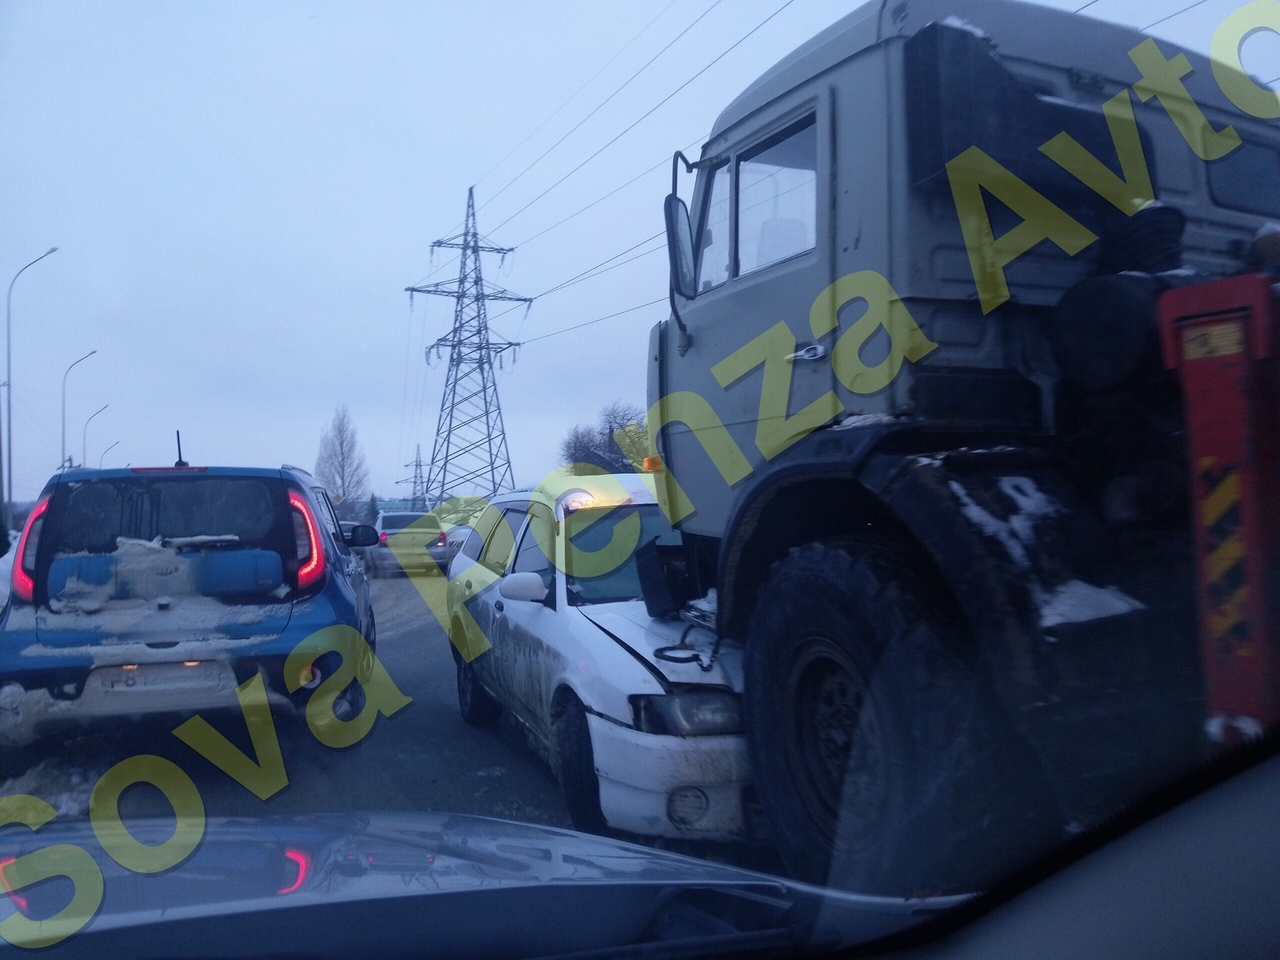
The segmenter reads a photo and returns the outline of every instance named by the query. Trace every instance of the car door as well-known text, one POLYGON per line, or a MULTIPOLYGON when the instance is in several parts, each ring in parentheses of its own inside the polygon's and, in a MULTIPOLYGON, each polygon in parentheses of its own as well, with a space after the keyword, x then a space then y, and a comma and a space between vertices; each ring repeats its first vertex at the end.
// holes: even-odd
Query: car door
POLYGON ((507 576, 523 572, 537 572, 548 592, 544 602, 511 600, 499 597, 497 601, 503 618, 503 629, 500 635, 502 684, 510 693, 512 706, 536 734, 548 740, 550 734, 549 719, 544 704, 546 700, 546 686, 558 671, 564 655, 555 643, 563 627, 556 608, 557 577, 550 556, 554 556, 554 524, 551 511, 542 504, 532 504, 507 576))
POLYGON ((490 648, 471 662, 483 685, 505 702, 509 702, 509 695, 501 681, 504 646, 502 640, 506 624, 504 607, 498 589, 498 582, 511 563, 515 542, 514 532, 521 530, 527 511, 525 503, 503 508, 501 518, 489 534, 476 564, 462 574, 467 592, 477 591, 465 603, 477 628, 488 642, 490 648))

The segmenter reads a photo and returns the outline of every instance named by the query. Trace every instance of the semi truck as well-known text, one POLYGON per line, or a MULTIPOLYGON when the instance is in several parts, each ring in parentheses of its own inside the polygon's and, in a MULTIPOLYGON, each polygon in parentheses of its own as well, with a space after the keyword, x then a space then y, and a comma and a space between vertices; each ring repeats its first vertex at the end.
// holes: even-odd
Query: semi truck
POLYGON ((741 664, 752 796, 786 864, 798 877, 877 894, 975 890, 1176 780, 1211 754, 1274 731, 1280 709, 1277 269, 1280 239, 1280 97, 1241 65, 1242 49, 1260 31, 1280 32, 1280 2, 1254 0, 1231 13, 1205 41, 1212 58, 1110 23, 1030 4, 984 0, 877 0, 858 9, 778 62, 724 108, 698 158, 675 154, 666 213, 671 313, 649 335, 648 424, 660 501, 683 535, 684 555, 662 568, 668 594, 713 605, 717 643, 741 664))

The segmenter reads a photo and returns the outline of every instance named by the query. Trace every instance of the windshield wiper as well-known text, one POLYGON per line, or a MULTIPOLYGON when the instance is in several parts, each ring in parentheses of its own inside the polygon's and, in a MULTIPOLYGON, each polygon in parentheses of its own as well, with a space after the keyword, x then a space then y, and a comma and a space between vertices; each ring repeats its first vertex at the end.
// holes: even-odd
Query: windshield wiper
POLYGON ((193 548, 202 548, 239 545, 240 541, 240 536, 231 534, 223 535, 200 535, 181 537, 170 537, 162 538, 161 542, 162 546, 178 549, 193 548))

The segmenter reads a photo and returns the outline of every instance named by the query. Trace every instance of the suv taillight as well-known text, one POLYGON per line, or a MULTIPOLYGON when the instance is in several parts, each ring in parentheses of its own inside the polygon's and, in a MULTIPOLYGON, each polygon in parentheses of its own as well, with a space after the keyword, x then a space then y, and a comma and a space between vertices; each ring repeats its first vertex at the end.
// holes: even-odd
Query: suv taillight
POLYGON ((289 502, 294 512, 293 522, 299 566, 297 573, 297 586, 299 590, 304 590, 316 583, 323 576, 325 569, 324 553, 319 540, 317 524, 310 508, 301 495, 294 491, 289 492, 289 502))
POLYGON ((385 531, 380 534, 379 539, 382 544, 387 544, 388 535, 385 531))
POLYGON ((38 544, 44 516, 49 506, 49 497, 40 500, 29 516, 23 530, 14 558, 11 581, 13 595, 18 599, 29 603, 33 601, 36 558, 36 548, 38 544))
POLYGON ((436 545, 442 547, 446 545, 446 536, 442 531, 437 538, 436 545))

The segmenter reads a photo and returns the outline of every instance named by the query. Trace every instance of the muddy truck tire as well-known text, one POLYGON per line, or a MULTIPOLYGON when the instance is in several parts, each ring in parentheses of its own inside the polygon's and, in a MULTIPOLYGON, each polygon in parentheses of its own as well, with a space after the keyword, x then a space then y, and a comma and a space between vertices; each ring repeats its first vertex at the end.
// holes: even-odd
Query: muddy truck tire
POLYGON ((758 600, 745 647, 745 699, 749 745, 758 793, 787 867, 800 879, 864 893, 900 896, 979 890, 1061 837, 1062 818, 1030 749, 1008 726, 949 595, 925 572, 928 563, 892 544, 844 541, 795 549, 775 567, 758 600))

